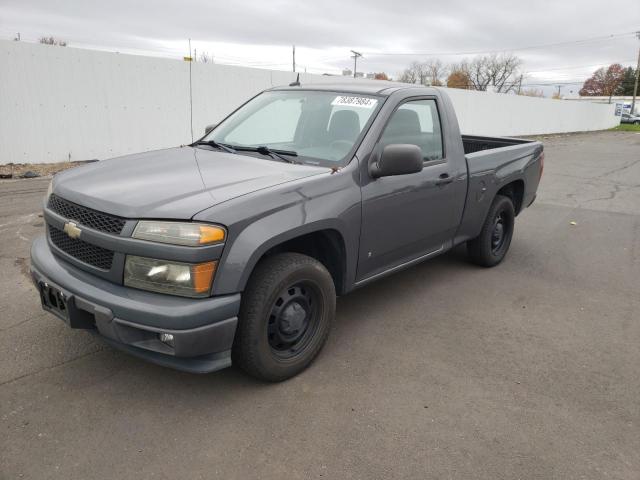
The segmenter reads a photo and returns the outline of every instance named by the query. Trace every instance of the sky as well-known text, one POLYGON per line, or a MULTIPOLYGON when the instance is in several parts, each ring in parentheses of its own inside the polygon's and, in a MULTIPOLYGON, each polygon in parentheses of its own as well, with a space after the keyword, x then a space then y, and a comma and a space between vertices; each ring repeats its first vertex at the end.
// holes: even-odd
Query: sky
POLYGON ((474 57, 475 52, 509 52, 521 57, 527 86, 551 92, 561 85, 562 95, 576 95, 583 81, 600 66, 616 63, 636 65, 640 42, 632 32, 640 30, 640 0, 574 0, 556 1, 450 0, 437 2, 426 0, 325 0, 312 2, 297 0, 186 0, 180 1, 154 0, 0 0, 0 39, 13 39, 19 31, 22 41, 36 41, 40 36, 51 35, 66 40, 70 46, 178 58, 189 54, 188 38, 198 55, 205 51, 218 63, 286 70, 292 69, 292 45, 296 45, 298 71, 339 74, 345 68, 352 68, 351 49, 364 54, 358 62, 358 72, 385 72, 395 79, 409 63, 437 58, 447 64, 474 57))

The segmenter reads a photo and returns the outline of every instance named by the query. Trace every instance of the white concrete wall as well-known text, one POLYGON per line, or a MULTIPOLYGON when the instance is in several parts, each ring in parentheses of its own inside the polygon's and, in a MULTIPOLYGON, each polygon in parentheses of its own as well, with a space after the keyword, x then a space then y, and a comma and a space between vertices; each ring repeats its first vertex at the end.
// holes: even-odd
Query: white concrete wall
POLYGON ((530 135, 556 133, 601 130, 611 128, 619 124, 620 118, 615 116, 615 105, 574 102, 568 102, 546 98, 520 96, 452 89, 446 89, 454 105, 461 130, 465 134, 496 136, 530 135))
MULTIPOLYGON (((191 140, 189 106, 189 62, 0 40, 0 163, 31 163, 102 158, 186 143, 191 140)), ((464 133, 483 135, 518 135, 604 129, 616 125, 620 118, 613 115, 613 106, 578 103, 449 89, 464 133)), ((200 136, 206 125, 218 121, 249 97, 266 88, 289 83, 295 79, 294 73, 218 65, 193 63, 192 68, 194 136, 200 136)), ((301 83, 336 81, 335 77, 301 74, 301 83)))

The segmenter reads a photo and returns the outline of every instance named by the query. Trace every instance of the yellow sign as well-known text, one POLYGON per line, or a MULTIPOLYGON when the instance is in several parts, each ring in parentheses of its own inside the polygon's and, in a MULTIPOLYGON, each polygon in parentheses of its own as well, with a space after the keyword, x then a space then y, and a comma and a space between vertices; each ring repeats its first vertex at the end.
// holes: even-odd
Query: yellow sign
POLYGON ((184 56, 183 59, 185 61, 191 62, 193 60, 192 57, 188 56, 184 56))

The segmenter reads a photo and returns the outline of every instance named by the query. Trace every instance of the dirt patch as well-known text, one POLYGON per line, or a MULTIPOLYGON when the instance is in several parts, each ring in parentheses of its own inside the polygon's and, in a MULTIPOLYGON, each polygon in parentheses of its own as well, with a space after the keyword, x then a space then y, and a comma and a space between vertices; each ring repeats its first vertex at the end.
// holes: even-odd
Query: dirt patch
POLYGON ((29 264, 30 263, 28 259, 20 257, 14 260, 14 265, 18 268, 22 275, 29 279, 31 279, 29 264))
POLYGON ((76 162, 66 162, 39 164, 12 164, 0 165, 0 178, 32 178, 35 176, 50 176, 61 171, 88 163, 85 161, 78 161, 76 162))

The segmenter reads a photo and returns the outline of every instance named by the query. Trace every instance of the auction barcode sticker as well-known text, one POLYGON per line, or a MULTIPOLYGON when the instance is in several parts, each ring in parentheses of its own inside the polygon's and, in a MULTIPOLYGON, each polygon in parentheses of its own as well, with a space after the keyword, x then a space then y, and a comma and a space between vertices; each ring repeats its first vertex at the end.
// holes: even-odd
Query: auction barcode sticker
POLYGON ((376 99, 366 97, 348 96, 338 96, 332 101, 331 105, 336 106, 348 106, 366 108, 370 109, 375 107, 377 103, 376 99))

